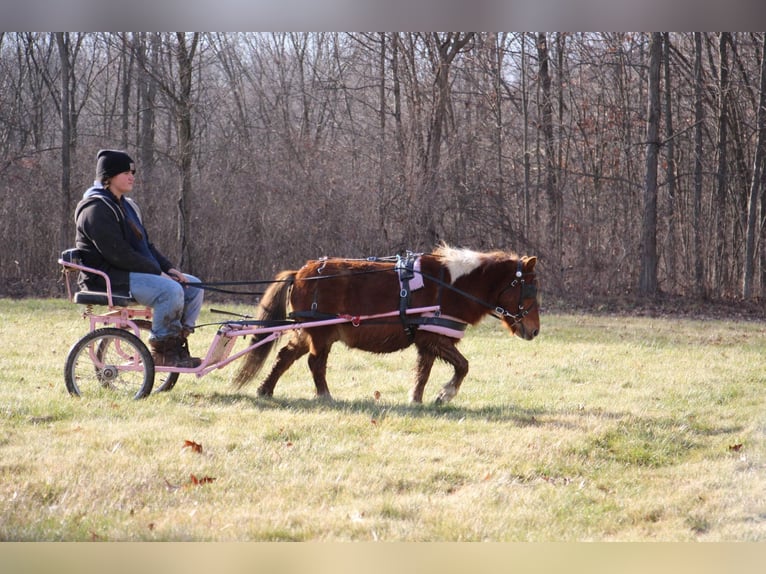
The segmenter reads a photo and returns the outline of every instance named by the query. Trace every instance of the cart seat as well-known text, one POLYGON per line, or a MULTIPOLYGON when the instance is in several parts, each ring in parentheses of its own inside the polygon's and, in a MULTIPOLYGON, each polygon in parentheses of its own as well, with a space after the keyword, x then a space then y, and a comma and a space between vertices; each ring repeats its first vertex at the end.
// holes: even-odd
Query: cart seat
POLYGON ((76 248, 71 248, 62 252, 59 262, 64 268, 66 279, 66 286, 72 302, 85 305, 96 305, 109 306, 109 294, 111 291, 112 304, 115 307, 126 307, 140 305, 130 294, 116 293, 111 290, 111 283, 106 273, 83 265, 80 250, 76 248), (106 281, 107 291, 100 291, 78 290, 79 287, 76 282, 77 273, 82 270, 99 275, 106 281))
MULTIPOLYGON (((88 305, 103 305, 105 306, 109 304, 108 298, 108 294, 104 292, 86 291, 80 291, 75 293, 73 299, 74 303, 88 305)), ((112 293, 112 300, 113 306, 122 307, 127 307, 139 304, 132 296, 116 294, 112 293)))

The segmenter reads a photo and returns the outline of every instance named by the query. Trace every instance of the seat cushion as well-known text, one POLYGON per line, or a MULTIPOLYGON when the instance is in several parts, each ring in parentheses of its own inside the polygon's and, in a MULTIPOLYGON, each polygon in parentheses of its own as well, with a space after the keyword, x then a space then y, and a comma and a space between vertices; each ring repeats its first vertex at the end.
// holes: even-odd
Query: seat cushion
MULTIPOLYGON (((108 298, 107 293, 103 292, 85 291, 80 291, 74 294, 74 302, 78 304, 93 305, 108 305, 108 298)), ((112 294, 112 301, 115 306, 126 307, 138 304, 137 301, 128 295, 120 294, 112 294)))

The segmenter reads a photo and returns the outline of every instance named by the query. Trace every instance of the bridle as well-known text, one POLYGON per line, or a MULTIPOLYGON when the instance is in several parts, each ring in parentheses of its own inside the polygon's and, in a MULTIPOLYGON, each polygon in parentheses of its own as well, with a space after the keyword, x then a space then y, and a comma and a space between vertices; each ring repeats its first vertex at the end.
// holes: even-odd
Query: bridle
POLYGON ((498 304, 492 312, 492 315, 499 319, 512 319, 511 326, 515 326, 523 320, 538 304, 537 295, 537 285, 533 282, 528 282, 525 277, 536 274, 531 272, 523 273, 523 261, 519 259, 514 279, 508 285, 502 289, 498 295, 498 303, 504 293, 510 289, 520 286, 520 290, 518 304, 518 311, 514 314, 498 304), (529 307, 524 307, 523 301, 527 299, 533 300, 529 307))
POLYGON ((493 305, 440 279, 421 272, 422 276, 445 288, 457 293, 470 300, 490 309, 490 315, 500 320, 511 319, 510 326, 515 327, 537 306, 537 287, 535 283, 526 281, 524 277, 535 274, 531 272, 523 273, 523 261, 519 259, 514 279, 499 292, 497 303, 493 305), (498 303, 500 299, 505 292, 517 286, 521 286, 519 297, 517 313, 509 311, 498 303), (523 301, 531 297, 534 302, 528 307, 524 307, 523 301))

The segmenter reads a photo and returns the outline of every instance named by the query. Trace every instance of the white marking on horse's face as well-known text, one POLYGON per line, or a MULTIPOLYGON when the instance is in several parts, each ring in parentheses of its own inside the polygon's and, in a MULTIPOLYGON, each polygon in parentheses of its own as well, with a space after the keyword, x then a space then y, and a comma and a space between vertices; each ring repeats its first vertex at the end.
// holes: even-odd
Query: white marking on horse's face
POLYGON ((443 259, 450 273, 452 283, 462 276, 470 273, 478 267, 482 262, 482 254, 468 249, 458 249, 446 246, 439 248, 439 254, 443 259))

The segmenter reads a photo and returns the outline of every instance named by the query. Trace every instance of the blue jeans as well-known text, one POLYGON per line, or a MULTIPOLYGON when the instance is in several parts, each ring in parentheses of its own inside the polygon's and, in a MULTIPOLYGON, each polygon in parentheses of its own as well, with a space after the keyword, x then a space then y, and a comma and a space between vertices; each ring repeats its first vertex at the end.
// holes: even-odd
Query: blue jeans
MULTIPOLYGON (((172 279, 158 275, 130 272, 130 290, 133 297, 138 303, 151 307, 153 311, 153 322, 149 340, 155 340, 181 336, 182 329, 193 330, 202 308, 204 293, 201 288, 191 287, 186 287, 172 279)), ((189 282, 200 282, 197 278, 191 275, 185 274, 189 282)))

